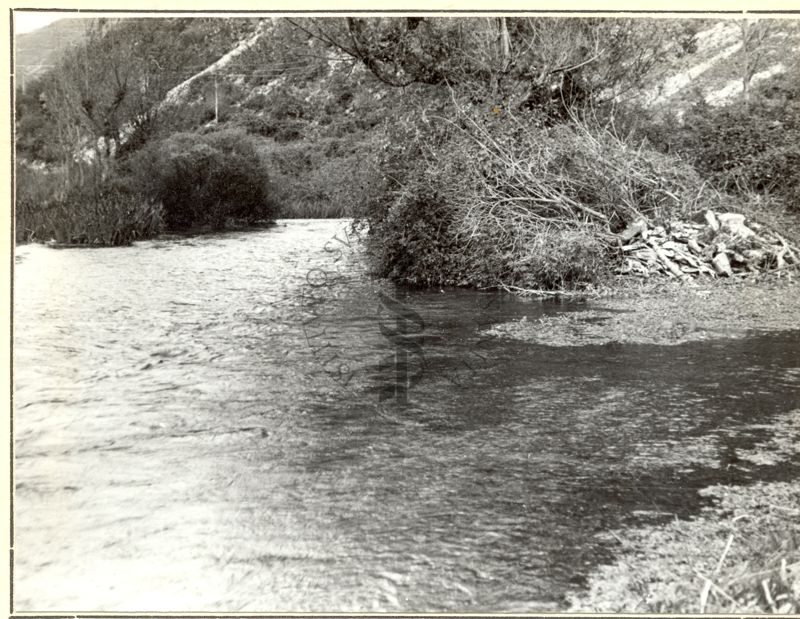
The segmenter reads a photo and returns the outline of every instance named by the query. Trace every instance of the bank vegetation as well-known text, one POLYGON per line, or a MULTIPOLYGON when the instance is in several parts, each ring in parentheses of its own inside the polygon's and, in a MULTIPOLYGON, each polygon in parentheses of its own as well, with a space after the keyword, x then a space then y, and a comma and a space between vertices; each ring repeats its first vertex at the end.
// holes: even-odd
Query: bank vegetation
POLYGON ((700 92, 657 106, 647 94, 683 69, 706 61, 702 43, 723 24, 707 20, 636 20, 597 18, 376 18, 88 20, 85 35, 61 55, 56 67, 16 92, 16 240, 84 244, 123 244, 166 231, 214 229, 267 222, 277 217, 353 217, 368 228, 366 248, 376 273, 408 284, 492 287, 520 291, 586 291, 623 274, 635 277, 725 276, 743 270, 794 270, 797 260, 796 227, 800 162, 798 68, 786 53, 797 35, 795 23, 763 20, 733 32, 741 47, 725 67, 743 86, 741 95, 711 106, 700 92), (742 216, 765 232, 721 247, 710 239, 696 239, 713 257, 694 251, 674 232, 704 225, 706 213, 742 216), (790 66, 759 83, 754 76, 777 56, 790 66), (660 232, 650 239, 627 237, 632 226, 660 232), (750 250, 761 252, 759 260, 736 261, 750 250), (722 253, 731 270, 712 263, 722 253))

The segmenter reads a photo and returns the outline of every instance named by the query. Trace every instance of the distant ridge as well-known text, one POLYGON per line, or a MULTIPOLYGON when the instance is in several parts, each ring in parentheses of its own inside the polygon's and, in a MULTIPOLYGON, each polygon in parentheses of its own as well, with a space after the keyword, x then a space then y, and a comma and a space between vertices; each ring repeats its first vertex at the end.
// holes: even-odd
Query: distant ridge
POLYGON ((15 40, 15 71, 17 82, 20 85, 44 74, 59 58, 64 51, 81 40, 85 34, 87 26, 92 23, 93 18, 65 18, 30 32, 16 35, 15 40))

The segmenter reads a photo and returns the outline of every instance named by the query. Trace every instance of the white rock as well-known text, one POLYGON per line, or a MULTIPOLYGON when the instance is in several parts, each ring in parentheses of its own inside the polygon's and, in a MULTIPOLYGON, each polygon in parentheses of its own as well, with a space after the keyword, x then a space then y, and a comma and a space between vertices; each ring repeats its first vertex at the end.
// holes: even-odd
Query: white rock
POLYGON ((721 214, 717 217, 722 230, 745 238, 752 236, 756 233, 745 225, 745 216, 740 214, 730 213, 724 213, 726 214, 721 214))
POLYGON ((729 260, 725 253, 719 253, 713 258, 712 263, 718 275, 724 275, 729 277, 733 275, 729 260))
POLYGON ((719 230, 720 226, 719 222, 713 212, 709 210, 705 214, 705 218, 711 228, 715 232, 719 230))

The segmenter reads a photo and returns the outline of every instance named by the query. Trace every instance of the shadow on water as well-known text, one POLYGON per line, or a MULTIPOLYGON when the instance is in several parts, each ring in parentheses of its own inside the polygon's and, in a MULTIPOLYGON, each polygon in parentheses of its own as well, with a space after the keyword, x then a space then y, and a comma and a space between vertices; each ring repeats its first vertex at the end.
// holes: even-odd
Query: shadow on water
POLYGON ((448 609, 556 609, 570 587, 579 586, 593 567, 611 559, 611 548, 598 533, 626 525, 692 516, 708 503, 696 491, 713 484, 796 479, 799 462, 758 466, 739 459, 737 453, 769 438, 768 420, 800 405, 797 371, 800 331, 666 347, 622 344, 578 347, 548 347, 480 336, 478 326, 566 309, 558 305, 525 303, 516 299, 487 295, 488 304, 463 291, 438 294, 408 290, 396 296, 426 318, 425 336, 417 339, 425 355, 423 378, 409 390, 408 403, 378 402, 397 378, 381 364, 369 365, 361 390, 341 391, 335 403, 313 407, 314 423, 323 437, 305 461, 309 471, 348 480, 354 492, 343 494, 336 516, 360 535, 350 541, 363 561, 377 548, 392 549, 383 556, 392 572, 411 574, 404 584, 417 600, 433 600, 443 584, 465 593, 435 607, 448 609))

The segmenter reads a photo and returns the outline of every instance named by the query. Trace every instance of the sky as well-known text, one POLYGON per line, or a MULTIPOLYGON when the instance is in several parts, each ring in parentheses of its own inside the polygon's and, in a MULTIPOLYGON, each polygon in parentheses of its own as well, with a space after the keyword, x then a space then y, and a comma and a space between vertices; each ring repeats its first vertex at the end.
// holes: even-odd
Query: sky
POLYGON ((15 25, 14 30, 15 34, 20 34, 32 31, 45 26, 60 19, 77 16, 77 13, 69 12, 22 11, 18 10, 14 11, 15 25))

